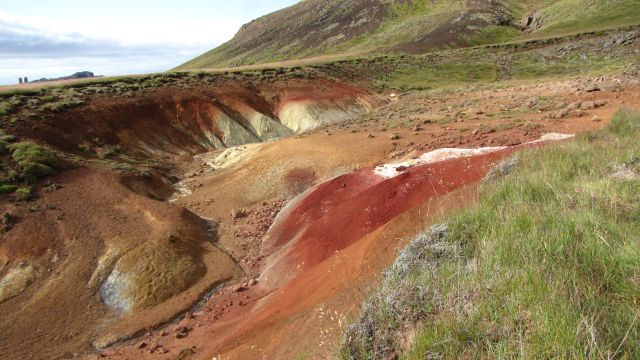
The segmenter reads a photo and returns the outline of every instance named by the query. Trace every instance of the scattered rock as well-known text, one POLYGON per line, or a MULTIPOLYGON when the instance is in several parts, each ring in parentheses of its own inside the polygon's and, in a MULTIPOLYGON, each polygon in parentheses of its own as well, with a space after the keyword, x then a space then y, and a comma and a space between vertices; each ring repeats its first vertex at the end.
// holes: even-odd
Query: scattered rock
POLYGON ((231 212, 231 218, 234 219, 239 219, 245 217, 246 215, 242 209, 232 209, 231 212))
POLYGON ((176 359, 179 360, 183 360, 188 358, 192 355, 196 353, 195 352, 192 348, 183 348, 179 353, 176 359))
POLYGON ((599 117, 601 116, 595 115, 594 115, 592 119, 593 122, 600 122, 603 120, 599 117))
POLYGON ((540 98, 537 96, 535 96, 531 98, 524 102, 523 107, 528 109, 532 109, 536 107, 538 105, 540 98))
POLYGON ((572 110, 580 109, 582 104, 582 101, 575 101, 577 102, 570 103, 567 107, 567 109, 572 110))
POLYGON ((492 167, 490 171, 487 174, 484 179, 486 181, 493 181, 497 179, 508 175, 512 173, 517 167, 519 163, 519 158, 515 155, 504 160, 492 167))
POLYGON ((255 286, 257 284, 257 280, 255 279, 250 279, 248 283, 249 286, 255 286))
POLYGON ((187 337, 189 333, 191 330, 192 329, 186 326, 181 326, 176 329, 176 333, 175 337, 179 339, 187 337))
POLYGON ((390 138, 390 140, 396 140, 400 139, 400 135, 398 133, 394 133, 390 138))
POLYGON ((632 168, 628 166, 624 165, 619 165, 614 167, 614 173, 610 175, 610 177, 616 180, 625 181, 629 181, 637 179, 640 175, 639 173, 632 168))
POLYGON ((239 284, 239 285, 234 286, 233 291, 236 292, 242 292, 248 289, 243 285, 239 284))
POLYGON ((589 110, 594 109, 596 108, 596 104, 594 102, 590 101, 585 101, 581 103, 581 107, 579 107, 583 110, 589 110))
POLYGON ((372 134, 370 133, 366 136, 369 138, 374 138, 376 137, 372 134))
POLYGON ((565 118, 569 116, 569 112, 567 109, 563 109, 554 113, 552 116, 553 119, 561 119, 565 118))
POLYGON ((595 84, 588 84, 584 89, 585 92, 597 92, 601 91, 600 87, 595 84))
POLYGON ((137 348, 142 349, 148 346, 148 344, 144 341, 140 342, 137 346, 137 348))

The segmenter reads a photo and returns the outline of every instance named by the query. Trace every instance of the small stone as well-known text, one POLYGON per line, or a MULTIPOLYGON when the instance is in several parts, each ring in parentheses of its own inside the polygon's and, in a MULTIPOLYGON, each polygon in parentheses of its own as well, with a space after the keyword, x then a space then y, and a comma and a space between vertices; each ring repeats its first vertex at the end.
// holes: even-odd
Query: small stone
POLYGON ((144 341, 140 342, 137 346, 137 348, 142 349, 146 347, 147 347, 148 344, 144 341))
POLYGON ((242 285, 236 285, 233 289, 234 292, 241 292, 246 290, 246 287, 242 285))
POLYGON ((581 107, 582 110, 588 110, 596 108, 596 106, 594 102, 590 101, 584 101, 586 102, 582 102, 581 107))
POLYGON ((245 217, 246 214, 240 209, 232 209, 231 211, 231 215, 232 219, 239 219, 245 217))
POLYGON ((250 279, 248 283, 249 286, 255 286, 257 284, 257 280, 255 279, 250 279))
POLYGON ((569 115, 569 111, 565 109, 563 109, 558 111, 552 115, 552 118, 557 119, 561 119, 566 117, 569 115))
POLYGON ((567 106, 567 109, 572 110, 579 109, 581 107, 582 101, 577 101, 572 103, 567 106))
POLYGON ((585 92, 598 92, 602 90, 598 87, 598 86, 594 84, 589 84, 591 85, 587 85, 584 89, 585 92))
POLYGON ((599 117, 601 116, 595 115, 594 115, 592 119, 592 122, 600 122, 603 120, 599 117))
POLYGON ((372 134, 368 134, 367 137, 370 138, 374 138, 376 137, 372 134))
POLYGON ((390 138, 390 140, 398 140, 400 139, 400 135, 398 133, 394 133, 390 138))

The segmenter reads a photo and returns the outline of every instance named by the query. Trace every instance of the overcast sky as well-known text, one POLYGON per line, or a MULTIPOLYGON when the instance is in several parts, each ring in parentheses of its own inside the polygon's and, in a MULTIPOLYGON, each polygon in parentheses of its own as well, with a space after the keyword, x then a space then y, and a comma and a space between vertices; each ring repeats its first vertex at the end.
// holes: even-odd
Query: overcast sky
POLYGON ((298 0, 120 0, 99 1, 78 0, 0 0, 0 84, 16 84, 18 77, 27 76, 31 79, 65 76, 80 71, 91 71, 99 75, 117 75, 156 72, 170 69, 230 39, 244 23, 263 15, 298 2, 298 0))

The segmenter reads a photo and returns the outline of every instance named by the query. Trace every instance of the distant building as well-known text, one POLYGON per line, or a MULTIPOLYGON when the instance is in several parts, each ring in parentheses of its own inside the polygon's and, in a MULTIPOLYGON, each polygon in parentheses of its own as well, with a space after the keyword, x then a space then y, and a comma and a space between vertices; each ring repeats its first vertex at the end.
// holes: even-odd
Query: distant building
POLYGON ((23 78, 20 77, 18 80, 19 80, 19 84, 22 84, 23 82, 23 78))
POLYGON ((28 77, 24 77, 24 83, 28 83, 29 82, 28 77))

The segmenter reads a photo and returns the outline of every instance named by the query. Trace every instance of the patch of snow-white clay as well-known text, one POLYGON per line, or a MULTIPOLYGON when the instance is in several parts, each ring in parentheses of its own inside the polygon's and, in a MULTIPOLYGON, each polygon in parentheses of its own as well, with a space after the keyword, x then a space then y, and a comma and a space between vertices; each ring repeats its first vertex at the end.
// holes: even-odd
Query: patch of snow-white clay
POLYGON ((542 142, 547 141, 559 141, 569 139, 575 137, 575 135, 573 134, 567 134, 553 133, 549 133, 544 135, 538 140, 531 142, 532 143, 542 142))
POLYGON ((106 304, 111 307, 125 313, 130 311, 134 304, 129 294, 132 292, 132 287, 133 285, 129 275, 121 273, 118 269, 114 269, 110 275, 103 284, 100 289, 100 293, 101 297, 106 304))
MULTIPOLYGON (((497 147, 487 147, 467 149, 463 148, 444 148, 425 153, 416 159, 407 160, 400 163, 379 165, 374 169, 374 173, 379 176, 386 178, 391 178, 398 175, 402 172, 397 169, 405 170, 404 169, 418 165, 430 164, 456 158, 468 157, 482 155, 506 149, 508 146, 499 146, 497 147)), ((566 140, 574 137, 575 135, 569 134, 549 133, 544 135, 540 139, 524 144, 533 144, 541 142, 566 140)))

